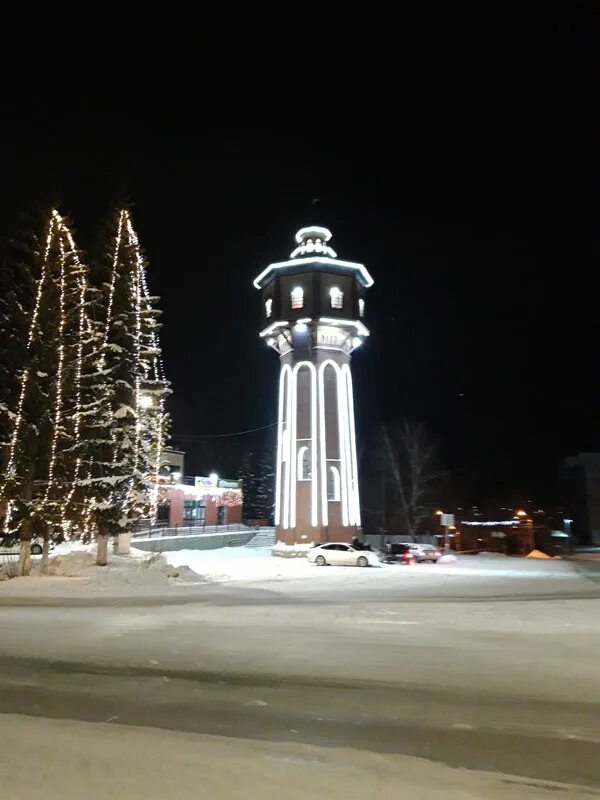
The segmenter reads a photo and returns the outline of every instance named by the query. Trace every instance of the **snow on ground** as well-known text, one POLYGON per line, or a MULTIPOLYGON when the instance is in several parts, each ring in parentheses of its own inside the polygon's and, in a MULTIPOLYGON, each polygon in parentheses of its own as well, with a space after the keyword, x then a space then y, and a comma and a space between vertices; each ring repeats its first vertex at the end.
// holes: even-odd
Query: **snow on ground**
MULTIPOLYGON (((455 577, 494 579, 577 578, 577 568, 572 562, 553 559, 536 560, 502 556, 452 556, 448 563, 403 565, 387 564, 366 568, 342 566, 318 567, 302 557, 290 558, 273 557, 271 547, 228 547, 212 550, 185 550, 150 553, 132 549, 130 555, 117 555, 110 551, 107 567, 95 566, 95 546, 66 543, 53 549, 47 576, 40 576, 40 558, 33 559, 32 576, 0 581, 0 596, 27 597, 88 597, 124 598, 134 596, 152 597, 191 591, 209 583, 249 583, 257 584, 277 582, 298 586, 315 587, 342 586, 349 582, 356 588, 379 587, 383 589, 415 582, 424 587, 438 584, 440 579, 455 577)), ((589 577, 600 576, 600 566, 598 572, 589 577)))
POLYGON ((101 723, 13 715, 0 717, 4 745, 0 754, 0 782, 7 800, 47 800, 51 798, 100 800, 111 796, 134 800, 157 800, 169 797, 185 800, 201 797, 253 800, 274 797, 284 800, 315 800, 319 798, 354 800, 375 797, 388 800, 404 797, 420 800, 539 800, 592 797, 588 788, 497 773, 456 768, 417 757, 290 742, 270 742, 114 724, 116 717, 101 723), (16 769, 14 754, 22 745, 27 740, 28 761, 34 765, 30 770, 16 769))
POLYGON ((170 564, 178 568, 184 564, 206 580, 221 582, 236 581, 265 581, 292 579, 317 579, 321 576, 343 576, 351 580, 358 577, 364 580, 366 572, 373 581, 395 579, 402 574, 434 577, 456 575, 525 578, 548 577, 573 577, 574 570, 571 564, 556 560, 541 562, 510 558, 459 556, 447 563, 402 565, 396 564, 382 564, 378 567, 368 568, 337 566, 320 567, 310 563, 304 558, 281 558, 272 556, 270 547, 259 548, 245 547, 228 547, 207 551, 183 550, 162 553, 170 564))

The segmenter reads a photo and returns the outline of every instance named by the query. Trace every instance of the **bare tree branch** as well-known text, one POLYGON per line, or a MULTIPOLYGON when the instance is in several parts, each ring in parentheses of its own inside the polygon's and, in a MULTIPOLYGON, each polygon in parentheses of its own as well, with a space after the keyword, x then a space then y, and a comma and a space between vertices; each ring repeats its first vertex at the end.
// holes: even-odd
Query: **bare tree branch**
POLYGON ((392 426, 381 426, 378 449, 382 468, 389 484, 393 489, 399 512, 402 516, 408 533, 414 535, 421 519, 428 510, 427 504, 432 498, 431 490, 434 484, 443 476, 443 472, 437 469, 434 448, 430 443, 423 424, 404 419, 392 426))

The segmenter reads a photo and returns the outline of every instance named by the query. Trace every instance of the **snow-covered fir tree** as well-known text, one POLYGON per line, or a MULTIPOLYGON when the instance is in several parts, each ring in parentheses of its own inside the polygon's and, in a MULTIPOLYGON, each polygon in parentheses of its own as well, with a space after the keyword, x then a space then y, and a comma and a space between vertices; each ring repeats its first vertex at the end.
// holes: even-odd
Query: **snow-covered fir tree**
POLYGON ((91 521, 98 530, 98 563, 105 563, 108 535, 131 530, 136 518, 155 514, 158 487, 157 482, 161 453, 167 433, 167 418, 163 403, 170 390, 163 374, 160 355, 158 311, 155 307, 156 299, 149 295, 145 276, 146 265, 128 209, 118 209, 113 212, 103 240, 102 250, 93 266, 94 277, 101 292, 95 315, 100 323, 90 322, 90 336, 95 342, 95 355, 90 358, 96 369, 87 375, 85 439, 87 450, 88 474, 79 483, 88 494, 91 521))
POLYGON ((2 323, 6 330, 24 334, 22 349, 14 348, 16 382, 12 380, 3 399, 4 415, 8 418, 5 469, 0 486, 0 494, 4 507, 3 529, 7 533, 19 531, 21 540, 20 573, 28 574, 30 541, 34 526, 45 536, 44 561, 47 561, 47 542, 49 526, 65 523, 73 483, 78 479, 80 463, 77 454, 79 408, 86 273, 67 223, 55 209, 47 219, 43 234, 26 236, 12 271, 18 276, 18 303, 5 315, 2 323))

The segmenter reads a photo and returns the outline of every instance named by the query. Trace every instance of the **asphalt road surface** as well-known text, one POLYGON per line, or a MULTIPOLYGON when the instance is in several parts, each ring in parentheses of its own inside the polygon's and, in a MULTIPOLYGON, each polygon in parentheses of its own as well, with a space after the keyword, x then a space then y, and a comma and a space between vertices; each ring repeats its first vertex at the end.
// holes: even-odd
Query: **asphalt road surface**
POLYGON ((317 580, 193 587, 186 596, 114 602, 0 599, 0 715, 0 782, 5 798, 100 797, 165 797, 163 786, 177 785, 171 797, 196 797, 209 787, 216 798, 263 796, 274 789, 283 798, 397 796, 402 789, 419 798, 600 797, 600 577, 593 565, 580 572, 555 577, 437 576, 431 571, 380 578, 374 569, 351 581, 323 570, 317 580), (15 769, 7 743, 25 736, 27 741, 31 771, 46 777, 39 783, 15 769))

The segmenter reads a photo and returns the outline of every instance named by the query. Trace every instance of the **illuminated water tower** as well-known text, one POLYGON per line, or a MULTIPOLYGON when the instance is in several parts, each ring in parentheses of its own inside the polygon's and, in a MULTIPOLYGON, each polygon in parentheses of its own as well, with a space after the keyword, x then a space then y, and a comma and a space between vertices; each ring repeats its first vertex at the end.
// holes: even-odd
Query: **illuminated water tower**
POLYGON ((279 354, 281 366, 279 389, 275 509, 276 538, 288 544, 330 541, 351 541, 361 523, 359 497, 352 380, 350 367, 351 355, 369 333, 364 323, 366 289, 374 283, 363 264, 338 259, 330 244, 331 232, 321 226, 301 228, 295 236, 297 245, 287 260, 270 264, 255 279, 254 286, 262 291, 263 324, 260 337, 279 354))

